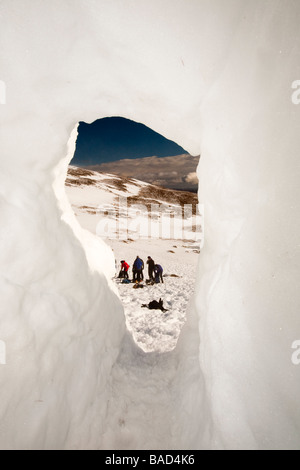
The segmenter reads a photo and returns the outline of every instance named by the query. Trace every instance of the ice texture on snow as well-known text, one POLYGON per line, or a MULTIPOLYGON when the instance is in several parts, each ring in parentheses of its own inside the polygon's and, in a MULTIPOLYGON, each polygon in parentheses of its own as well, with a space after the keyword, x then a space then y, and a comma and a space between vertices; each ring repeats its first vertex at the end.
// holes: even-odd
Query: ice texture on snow
POLYGON ((0 78, 6 85, 6 104, 0 106, 1 196, 1 312, 0 339, 6 343, 7 365, 0 365, 0 448, 287 448, 300 447, 299 410, 300 368, 291 363, 291 345, 300 335, 298 272, 299 268, 299 108, 291 101, 292 83, 300 77, 298 42, 299 2, 224 0, 170 1, 77 1, 0 0, 1 34, 0 78), (103 263, 91 261, 112 259, 107 248, 90 235, 90 245, 71 217, 63 193, 68 139, 78 120, 89 121, 117 114, 143 123, 197 155, 202 151, 199 172, 201 202, 205 203, 205 244, 200 260, 196 294, 189 318, 176 350, 166 355, 146 355, 134 345, 126 330, 121 304, 103 271, 103 263))

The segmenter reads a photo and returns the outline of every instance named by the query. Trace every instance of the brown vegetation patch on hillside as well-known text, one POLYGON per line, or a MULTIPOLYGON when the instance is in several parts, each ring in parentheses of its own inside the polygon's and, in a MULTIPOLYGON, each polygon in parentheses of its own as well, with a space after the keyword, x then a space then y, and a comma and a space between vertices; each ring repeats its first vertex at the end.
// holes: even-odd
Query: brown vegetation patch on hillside
POLYGON ((197 212, 198 196, 194 193, 171 190, 155 186, 151 186, 142 188, 137 196, 132 196, 127 199, 129 207, 134 204, 142 204, 146 206, 149 211, 152 204, 159 204, 164 211, 169 211, 173 209, 169 204, 181 207, 181 208, 186 205, 192 205, 192 212, 195 216, 197 212))
POLYGON ((73 179, 67 178, 65 184, 68 186, 87 186, 96 185, 96 181, 92 179, 88 178, 83 178, 73 179))
POLYGON ((178 191, 167 189, 157 186, 151 186, 149 187, 145 187, 140 190, 139 196, 145 198, 151 197, 171 204, 185 205, 186 204, 198 204, 198 198, 196 194, 191 192, 183 191, 178 191))
POLYGON ((94 172, 87 170, 83 168, 69 168, 68 170, 68 174, 69 176, 78 177, 87 177, 94 176, 94 172))

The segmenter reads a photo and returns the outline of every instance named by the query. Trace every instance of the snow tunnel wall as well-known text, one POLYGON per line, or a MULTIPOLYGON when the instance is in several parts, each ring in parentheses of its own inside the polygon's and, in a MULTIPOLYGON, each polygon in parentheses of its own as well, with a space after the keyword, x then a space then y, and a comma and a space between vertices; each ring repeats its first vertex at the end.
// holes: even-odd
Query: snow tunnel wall
MULTIPOLYGON (((181 448, 259 448, 298 447, 300 438, 298 405, 300 370, 291 363, 291 345, 300 335, 297 271, 299 264, 299 158, 299 109, 291 100, 291 83, 299 77, 298 29, 300 8, 298 2, 224 0, 170 1, 76 1, 2 0, 0 4, 1 24, 0 80, 5 83, 6 104, 0 104, 1 192, 1 320, 0 339, 6 342, 7 366, 0 365, 0 448, 101 448, 101 438, 105 431, 112 368, 121 348, 125 330, 122 308, 104 273, 92 270, 83 247, 71 227, 61 220, 61 209, 53 190, 63 198, 62 188, 69 137, 79 119, 89 122, 104 116, 119 115, 142 122, 196 154, 201 152, 200 177, 200 202, 205 204, 205 246, 201 255, 194 307, 177 349, 179 372, 174 392, 181 405, 177 421, 181 436, 181 448)), ((103 244, 96 252, 106 259, 111 255, 103 244)))

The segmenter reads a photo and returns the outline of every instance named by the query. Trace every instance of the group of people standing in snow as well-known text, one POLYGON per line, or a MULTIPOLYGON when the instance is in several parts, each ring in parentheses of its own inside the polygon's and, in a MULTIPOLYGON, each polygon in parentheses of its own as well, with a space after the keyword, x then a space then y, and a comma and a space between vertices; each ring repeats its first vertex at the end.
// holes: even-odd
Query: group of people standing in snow
MULTIPOLYGON (((147 262, 148 268, 148 272, 149 282, 153 282, 158 283, 163 282, 163 269, 161 265, 155 263, 151 256, 148 256, 147 262)), ((133 282, 140 282, 144 280, 144 273, 143 275, 144 267, 144 262, 138 255, 133 264, 132 270, 133 276, 133 282)), ((129 275, 128 273, 130 265, 124 260, 121 260, 121 270, 118 277, 129 279, 129 275)))

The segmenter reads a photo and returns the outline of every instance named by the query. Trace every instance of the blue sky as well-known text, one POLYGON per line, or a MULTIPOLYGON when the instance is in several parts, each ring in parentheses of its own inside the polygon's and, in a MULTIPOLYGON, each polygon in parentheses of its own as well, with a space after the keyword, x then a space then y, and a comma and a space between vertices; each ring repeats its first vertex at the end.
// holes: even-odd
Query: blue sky
POLYGON ((153 156, 161 157, 188 154, 183 148, 142 124, 120 117, 111 117, 97 120, 94 123, 88 124, 80 122, 75 154, 71 164, 82 166, 94 165, 109 162, 117 161, 125 158, 134 159, 153 156))

